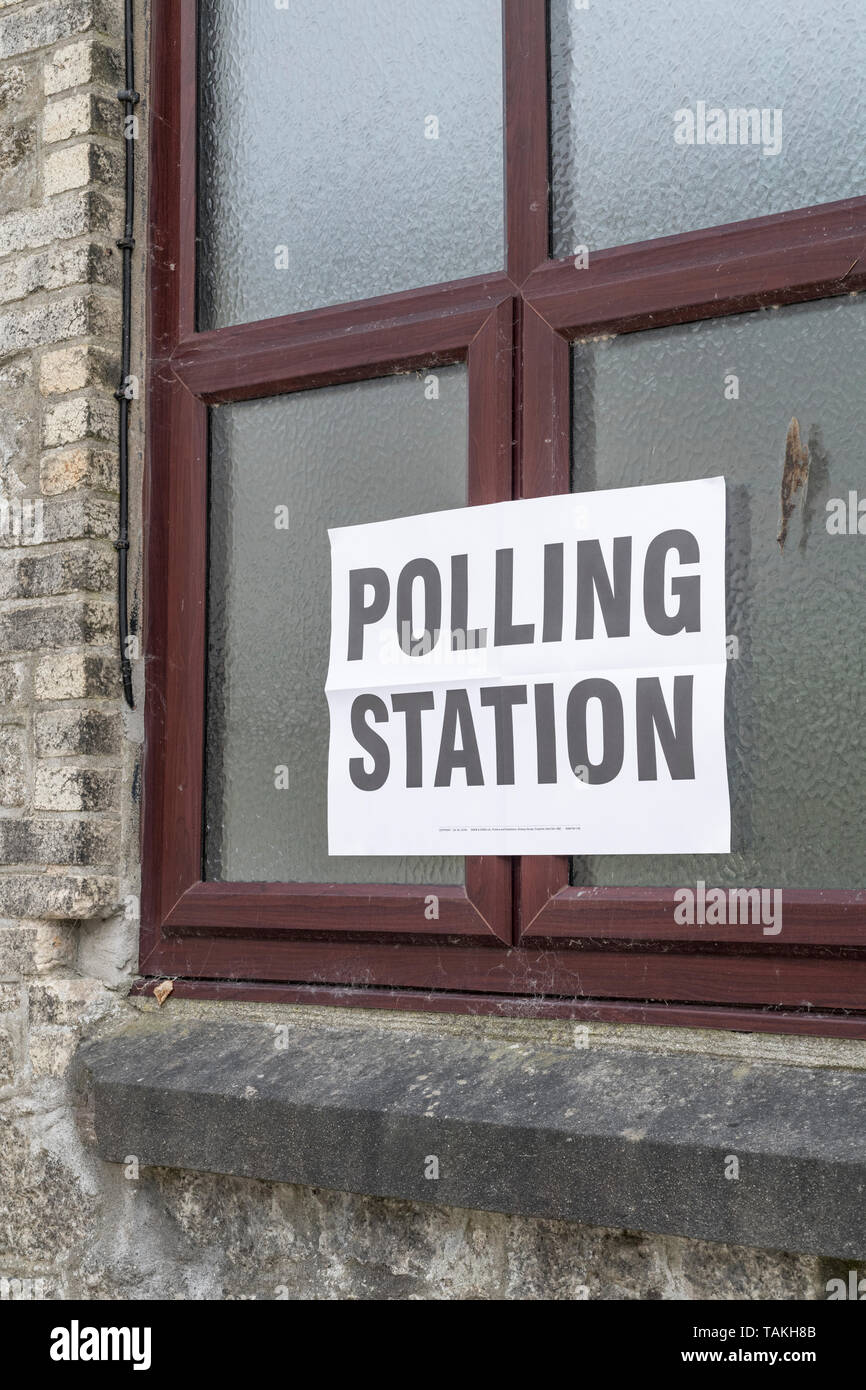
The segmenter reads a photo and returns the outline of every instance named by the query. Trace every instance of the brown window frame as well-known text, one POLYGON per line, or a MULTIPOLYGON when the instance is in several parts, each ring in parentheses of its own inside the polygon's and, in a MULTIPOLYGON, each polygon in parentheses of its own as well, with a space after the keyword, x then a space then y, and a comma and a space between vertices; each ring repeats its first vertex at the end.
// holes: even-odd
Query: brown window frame
POLYGON ((171 975, 177 994, 518 1014, 866 1037, 866 891, 785 891, 785 940, 767 942, 752 926, 690 927, 674 924, 672 889, 571 888, 566 857, 467 858, 466 888, 207 882, 202 877, 207 539, 207 422, 209 405, 330 385, 448 363, 467 362, 469 381, 468 504, 567 492, 570 485, 570 343, 593 332, 627 332, 848 293, 866 285, 866 196, 597 252, 583 271, 549 258, 547 0, 503 0, 507 257, 504 272, 207 332, 195 328, 195 235, 197 72, 195 0, 154 0, 150 137, 149 375, 146 489, 146 733, 142 822, 142 924, 140 993, 171 975), (428 923, 422 909, 429 891, 439 898, 439 920, 428 923))

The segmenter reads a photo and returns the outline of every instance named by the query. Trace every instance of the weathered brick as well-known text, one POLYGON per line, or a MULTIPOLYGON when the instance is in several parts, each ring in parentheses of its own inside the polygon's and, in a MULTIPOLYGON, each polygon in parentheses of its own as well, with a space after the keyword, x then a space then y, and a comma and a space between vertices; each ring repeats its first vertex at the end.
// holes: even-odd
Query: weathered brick
POLYGON ((80 867, 116 863, 120 852, 118 823, 104 820, 63 818, 59 819, 44 818, 40 819, 0 817, 0 865, 62 865, 80 867))
POLYGON ((0 979, 13 980, 30 977, 59 966, 72 964, 77 949, 78 937, 76 930, 64 925, 35 921, 0 926, 0 979))
POLYGON ((35 120, 26 119, 7 123, 0 130, 0 198, 5 209, 23 206, 32 201, 37 193, 39 182, 38 139, 35 120))
POLYGON ((0 257, 19 251, 33 251, 52 242, 62 241, 74 237, 119 229, 122 224, 122 212, 99 193, 91 190, 77 190, 66 194, 61 194, 50 203, 37 208, 17 210, 0 217, 0 257))
MULTIPOLYGON (((4 119, 4 128, 7 132, 25 120, 35 133, 39 127, 39 117, 43 102, 39 73, 39 60, 29 55, 22 55, 22 61, 0 69, 0 112, 4 119)), ((11 204, 4 201, 4 209, 8 210, 11 204)))
POLYGON ((70 600, 55 604, 36 603, 0 614, 0 652, 20 652, 71 646, 107 644, 114 636, 114 607, 109 603, 96 600, 70 600))
POLYGON ((112 655, 80 652, 63 652, 38 660, 34 670, 34 694, 38 701, 116 697, 120 691, 120 678, 117 660, 112 655))
POLYGON ((28 76, 28 70, 23 65, 15 64, 7 67, 0 71, 0 112, 5 112, 11 108, 18 107, 33 81, 32 73, 28 76))
POLYGON ((86 334, 90 329, 89 298, 85 295, 75 295, 30 307, 14 308, 0 316, 0 353, 7 353, 86 334))
POLYGON ((92 386, 107 388, 116 385, 118 374, 117 356, 105 349, 91 344, 82 344, 43 353, 39 370, 39 383, 42 394, 47 395, 58 394, 85 389, 92 386))
POLYGON ((27 476, 37 437, 38 400, 33 390, 32 365, 29 357, 20 356, 0 364, 0 498, 8 502, 25 490, 27 476))
POLYGON ((7 662, 0 662, 0 708, 10 706, 15 704, 24 698, 27 681, 27 668, 24 662, 7 662))
POLYGON ((137 913, 125 910, 130 904, 126 899, 123 913, 118 913, 109 918, 95 919, 79 928, 79 949, 76 961, 77 970, 82 975, 95 977, 122 990, 132 974, 136 973, 139 954, 139 938, 137 913))
MULTIPOLYGON (((41 527, 41 541, 47 543, 92 538, 112 539, 116 533, 117 526, 116 505, 113 501, 88 494, 73 494, 44 500, 42 508, 41 527)), ((0 534, 0 548, 11 543, 0 534)), ((31 544, 29 537, 25 536, 20 544, 31 544)))
POLYGON ((40 4, 22 6, 8 16, 0 17, 0 60, 56 43, 95 28, 113 34, 117 33, 119 25, 118 9, 106 0, 45 0, 40 4))
POLYGON ((120 182, 123 172, 123 156, 121 151, 95 142, 88 142, 65 147, 46 155, 43 166, 43 194, 47 197, 75 188, 96 184, 112 187, 120 182))
POLYGON ((25 731, 16 727, 8 726, 0 726, 0 805, 7 807, 16 807, 24 804, 28 794, 26 740, 25 731))
MULTIPOLYGON (((117 528, 117 402, 121 258, 113 243, 122 230, 123 110, 114 92, 122 82, 122 4, 115 0, 0 0, 0 355, 0 487, 7 497, 40 505, 39 531, 0 535, 0 659, 0 703, 0 971, 0 1086, 6 1087, 26 1055, 22 1042, 23 1013, 12 1030, 4 1014, 19 999, 18 978, 29 982, 19 997, 30 995, 29 1079, 65 1075, 83 1023, 103 1016, 113 996, 81 975, 104 973, 99 945, 81 967, 78 923, 90 921, 89 940, 112 939, 122 896, 117 871, 121 858, 123 774, 118 766, 124 747, 116 641, 116 555, 111 545, 117 528), (12 1032, 12 1054, 3 1029, 12 1032)), ((127 978, 131 959, 128 942, 112 980, 127 978)))
POLYGON ((20 1011, 22 1004, 22 993, 20 983, 0 983, 0 1015, 20 1011))
POLYGON ((44 456, 41 462, 40 481, 42 492, 49 496, 87 487, 112 492, 118 491, 118 459, 114 451, 85 447, 58 450, 44 456))
POLYGON ((33 364, 29 355, 22 354, 15 358, 4 360, 0 366, 0 385, 8 387, 7 395, 11 396, 13 392, 18 393, 24 390, 33 377, 33 364))
POLYGON ((39 546, 45 543, 91 538, 111 539, 117 531, 116 502, 92 495, 81 493, 47 499, 26 497, 8 502, 0 496, 0 549, 18 549, 22 547, 39 546))
POLYGON ((117 880, 109 876, 42 873, 24 873, 11 870, 0 874, 0 916, 13 917, 40 918, 50 920, 77 920, 106 915, 117 909, 119 892, 117 880))
POLYGON ((123 129, 121 104, 117 100, 93 93, 81 92, 52 102, 46 107, 43 117, 42 136, 46 144, 58 143, 78 136, 93 134, 120 137, 123 129))
POLYGON ((42 188, 45 198, 73 189, 85 187, 92 181, 90 155, 91 147, 86 144, 78 144, 71 147, 64 147, 53 153, 46 153, 43 164, 42 188))
POLYGON ((78 977, 55 976, 37 981, 30 988, 30 1018, 33 1025, 80 1026, 89 1006, 104 1004, 106 991, 97 980, 78 977))
POLYGON ((5 1027, 0 1027, 0 1087, 8 1086, 14 1081, 15 1073, 15 1049, 11 1031, 5 1027))
POLYGON ((119 783, 118 771, 112 769, 57 766, 42 764, 35 768, 33 783, 33 804, 36 809, 56 812, 75 811, 87 812, 112 810, 116 808, 119 783))
POLYGON ((93 83, 97 83, 113 87, 123 82, 123 65, 121 56, 118 50, 92 38, 87 38, 68 45, 53 52, 43 68, 43 82, 46 95, 53 95, 77 86, 93 83))
MULTIPOLYGON (((114 297, 86 292, 72 294, 30 307, 24 302, 23 307, 10 308, 0 316, 0 354, 16 352, 37 346, 51 344, 86 335, 107 336, 114 327, 119 308, 114 297)), ((85 436, 78 434, 50 441, 60 443, 85 436)))
POLYGON ((37 1025, 30 1028, 28 1040, 28 1051, 32 1078, 37 1079, 45 1077, 60 1078, 66 1075, 79 1042, 79 1032, 76 1028, 54 1025, 37 1025))
POLYGON ((0 506, 4 507, 0 515, 0 544, 13 535, 16 516, 21 519, 22 499, 33 493, 36 479, 33 475, 32 460, 38 447, 36 426, 38 406, 29 377, 29 369, 15 362, 5 363, 0 369, 0 506))
POLYGON ((21 599, 61 595, 78 591, 102 592, 111 591, 116 565, 114 554, 105 545, 95 548, 91 545, 76 544, 63 551, 44 553, 37 551, 29 553, 14 550, 0 553, 0 599, 21 599))
POLYGON ((37 714, 34 725, 36 750, 38 757, 64 757, 73 755, 108 756, 119 754, 122 744, 121 714, 100 709, 74 708, 48 711, 37 714))
POLYGON ((81 396, 61 401, 45 410, 43 418, 43 442, 46 447, 68 444, 90 438, 105 440, 115 438, 117 431, 117 408, 114 400, 103 396, 90 397, 81 396))
POLYGON ((0 303, 9 303, 41 290, 54 290, 85 284, 117 288, 120 283, 120 258, 115 248, 91 243, 68 244, 60 243, 32 254, 20 254, 0 265, 0 303))

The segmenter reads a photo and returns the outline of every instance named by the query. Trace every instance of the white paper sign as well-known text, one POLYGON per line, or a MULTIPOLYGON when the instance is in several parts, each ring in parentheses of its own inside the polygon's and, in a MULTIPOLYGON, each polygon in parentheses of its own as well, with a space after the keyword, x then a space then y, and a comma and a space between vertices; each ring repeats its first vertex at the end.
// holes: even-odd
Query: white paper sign
POLYGON ((645 854, 730 852, 730 817, 724 733, 725 643, 725 482, 720 478, 507 502, 331 530, 332 594, 330 666, 326 688, 331 720, 329 763, 329 851, 332 855, 645 854))

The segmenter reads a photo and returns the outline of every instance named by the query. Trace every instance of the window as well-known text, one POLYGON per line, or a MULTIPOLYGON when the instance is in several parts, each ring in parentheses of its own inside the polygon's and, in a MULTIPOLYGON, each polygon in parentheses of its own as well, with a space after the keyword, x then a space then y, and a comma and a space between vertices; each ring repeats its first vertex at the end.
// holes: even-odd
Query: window
POLYGON ((862 849, 864 688, 857 635, 862 608, 858 538, 829 534, 826 502, 866 487, 862 446, 866 207, 856 155, 866 123, 861 37, 847 8, 819 18, 779 0, 717 6, 699 25, 687 0, 583 7, 561 0, 454 0, 412 9, 393 0, 355 4, 155 0, 151 155, 152 231, 142 977, 175 976, 177 992, 508 1012, 866 1036, 866 852, 862 849), (735 850, 716 858, 331 859, 325 842, 327 527, 525 496, 694 478, 721 472, 727 477, 729 630, 739 649, 728 673, 727 729, 735 850), (686 925, 674 919, 677 887, 698 884, 783 890, 783 932, 770 938, 753 922, 686 925), (777 543, 786 444, 808 452, 809 486, 777 543))

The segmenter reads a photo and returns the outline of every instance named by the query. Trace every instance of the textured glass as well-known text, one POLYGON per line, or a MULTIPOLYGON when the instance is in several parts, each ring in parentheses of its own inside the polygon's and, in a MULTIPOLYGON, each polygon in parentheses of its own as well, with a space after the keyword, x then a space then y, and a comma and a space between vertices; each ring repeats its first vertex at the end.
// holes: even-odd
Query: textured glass
POLYGON ((201 0, 199 156, 199 326, 213 328, 495 271, 503 265, 502 43, 501 0, 416 0, 293 0, 279 9, 269 0, 201 0))
POLYGON ((866 535, 831 533, 838 507, 853 492, 866 500, 866 300, 849 297, 575 345, 574 354, 574 490, 611 488, 724 475, 727 481, 727 631, 739 644, 739 657, 728 660, 726 730, 733 833, 730 857, 598 857, 574 862, 574 881, 581 884, 681 886, 701 880, 719 887, 866 888, 866 598, 866 535), (785 547, 779 545, 782 471, 794 482, 808 449, 808 486, 795 491, 785 547))
POLYGON ((211 469, 208 698, 205 856, 207 876, 214 879, 318 882, 452 884, 464 882, 462 858, 330 858, 327 851, 327 776, 329 721, 325 692, 330 636, 330 554, 328 528, 465 506, 468 428, 466 367, 437 368, 439 399, 427 399, 424 376, 406 375, 216 407, 211 410, 211 469))
POLYGON ((864 194, 863 152, 866 145, 866 11, 863 0, 840 0, 818 5, 809 0, 605 0, 581 10, 572 0, 551 0, 552 202, 554 255, 563 259, 579 245, 599 249, 864 194), (731 143, 730 110, 766 112, 766 140, 751 144, 757 122, 742 128, 749 142, 740 144, 740 117, 733 122, 737 143, 731 143), (693 144, 675 143, 674 132, 688 136, 688 121, 673 114, 688 109, 694 118, 693 144), (781 111, 781 148, 773 155, 779 122, 772 112, 781 111), (699 102, 704 102, 704 143, 700 143, 699 102), (725 112, 724 123, 710 113, 725 112))

